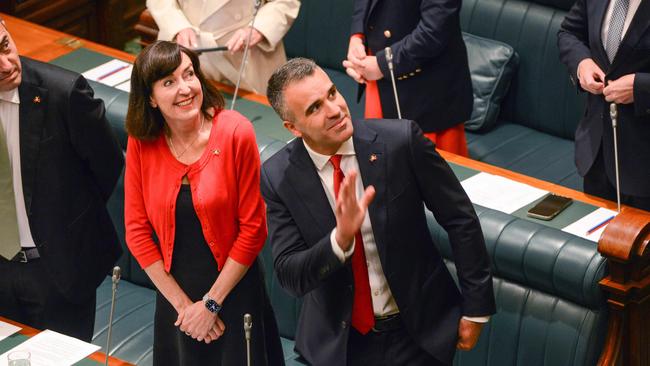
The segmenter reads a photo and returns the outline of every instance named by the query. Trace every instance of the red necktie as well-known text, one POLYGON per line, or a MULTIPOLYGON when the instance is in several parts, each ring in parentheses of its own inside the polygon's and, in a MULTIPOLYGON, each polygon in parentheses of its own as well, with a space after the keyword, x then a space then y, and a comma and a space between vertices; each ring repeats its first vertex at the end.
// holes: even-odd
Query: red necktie
MULTIPOLYGON (((355 248, 351 260, 355 287, 354 294, 352 312, 352 326, 362 334, 366 334, 373 327, 375 322, 370 289, 368 272, 362 237, 359 230, 355 235, 355 248)), ((333 181, 335 197, 338 198, 340 186, 345 176, 340 167, 341 155, 334 155, 329 159, 334 168, 333 181)))

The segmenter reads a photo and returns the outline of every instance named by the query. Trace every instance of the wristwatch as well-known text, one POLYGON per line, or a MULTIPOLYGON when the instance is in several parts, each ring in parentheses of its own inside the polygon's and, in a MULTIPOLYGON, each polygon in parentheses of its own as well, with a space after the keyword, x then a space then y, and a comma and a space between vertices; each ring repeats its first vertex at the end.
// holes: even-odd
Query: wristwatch
POLYGON ((205 294, 202 300, 204 301, 205 306, 207 310, 216 315, 221 311, 222 307, 220 304, 219 304, 213 299, 208 296, 208 294, 205 294))

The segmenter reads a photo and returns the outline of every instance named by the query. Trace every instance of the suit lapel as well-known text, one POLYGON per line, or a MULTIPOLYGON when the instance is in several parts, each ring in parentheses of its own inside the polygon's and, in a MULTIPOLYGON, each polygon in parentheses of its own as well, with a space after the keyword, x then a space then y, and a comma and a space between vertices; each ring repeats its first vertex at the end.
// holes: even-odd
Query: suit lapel
POLYGON ((302 202, 316 222, 321 232, 319 236, 324 236, 336 226, 336 220, 333 212, 326 195, 316 169, 301 139, 295 139, 291 144, 290 163, 287 174, 290 183, 297 195, 297 201, 302 202))
MULTIPOLYGON (((20 106, 19 107, 19 123, 21 171, 24 199, 27 212, 29 213, 32 201, 34 180, 36 172, 37 160, 39 154, 40 140, 44 124, 45 112, 48 101, 48 94, 47 90, 32 84, 23 78, 23 81, 19 87, 20 106)), ((24 78, 27 73, 23 72, 24 78)))
POLYGON ((620 45, 619 49, 614 59, 614 61, 609 71, 609 74, 618 67, 626 64, 625 60, 629 55, 633 54, 634 48, 640 40, 650 25, 650 1, 646 0, 641 2, 620 45))
POLYGON ((593 12, 588 19, 597 19, 597 22, 591 22, 590 29, 590 39, 596 39, 596 53, 593 55, 597 64, 601 66, 604 69, 609 68, 610 63, 603 45, 604 41, 602 38, 602 28, 604 24, 604 20, 609 1, 597 1, 590 3, 594 5, 593 12))
POLYGON ((374 235, 381 261, 385 264, 385 250, 387 222, 386 191, 387 163, 387 157, 385 154, 385 147, 383 143, 379 141, 376 133, 364 125, 365 122, 354 124, 355 132, 353 138, 356 155, 364 187, 365 188, 371 185, 375 188, 376 194, 374 199, 369 208, 369 213, 374 235))

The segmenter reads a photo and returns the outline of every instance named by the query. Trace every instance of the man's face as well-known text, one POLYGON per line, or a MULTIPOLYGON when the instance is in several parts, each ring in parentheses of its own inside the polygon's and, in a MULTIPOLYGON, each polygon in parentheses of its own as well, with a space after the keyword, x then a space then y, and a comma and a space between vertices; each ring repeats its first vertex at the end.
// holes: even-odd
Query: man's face
POLYGON ((353 128, 347 104, 323 69, 317 68, 313 74, 301 80, 290 83, 284 90, 284 104, 293 121, 284 121, 284 125, 294 136, 302 138, 314 151, 326 155, 334 155, 343 142, 350 138, 353 132, 353 128))
POLYGON ((16 47, 10 35, 3 24, 0 24, 0 91, 6 91, 11 90, 19 86, 21 81, 21 72, 22 70, 20 61, 16 47))

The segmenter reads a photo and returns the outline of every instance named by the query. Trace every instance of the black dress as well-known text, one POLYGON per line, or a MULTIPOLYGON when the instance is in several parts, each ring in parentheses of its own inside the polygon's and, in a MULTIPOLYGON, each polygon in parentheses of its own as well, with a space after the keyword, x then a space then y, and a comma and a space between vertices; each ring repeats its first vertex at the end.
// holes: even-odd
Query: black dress
MULTIPOLYGON (((224 334, 216 341, 207 344, 197 341, 186 335, 174 324, 177 318, 177 312, 159 291, 157 295, 154 329, 154 366, 194 365, 229 366, 246 365, 246 346, 243 325, 243 316, 247 313, 252 315, 253 323, 251 341, 251 365, 284 365, 284 359, 276 322, 266 291, 260 265, 256 261, 224 301, 223 308, 219 315, 226 327, 224 334)), ((171 273, 180 286, 193 301, 201 300, 211 287, 219 274, 217 264, 203 236, 200 222, 194 209, 189 185, 181 185, 176 206, 176 230, 171 269, 171 273)))

